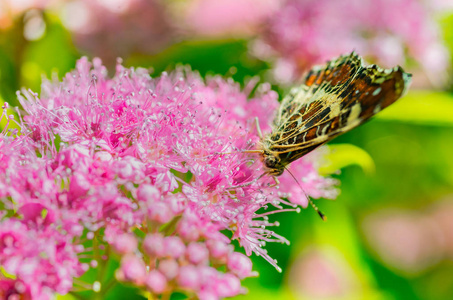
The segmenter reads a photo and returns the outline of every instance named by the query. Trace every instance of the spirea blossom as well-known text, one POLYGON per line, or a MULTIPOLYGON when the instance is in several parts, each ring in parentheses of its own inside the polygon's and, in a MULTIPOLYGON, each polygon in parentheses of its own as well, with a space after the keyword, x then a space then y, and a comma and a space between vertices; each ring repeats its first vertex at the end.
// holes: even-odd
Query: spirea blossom
POLYGON ((436 76, 438 82, 439 75, 444 75, 448 61, 448 52, 441 41, 441 33, 434 19, 435 13, 435 5, 428 1, 414 0, 365 0, 361 1, 349 0, 338 1, 334 0, 286 0, 279 10, 271 15, 265 23, 265 28, 260 40, 254 47, 257 54, 266 57, 272 56, 278 59, 275 68, 276 76, 283 81, 290 81, 315 64, 322 63, 330 58, 352 50, 356 50, 372 61, 384 66, 389 67, 399 64, 403 65, 407 58, 415 59, 428 74, 436 76))
MULTIPOLYGON (((204 299, 215 299, 234 296, 245 291, 241 284, 242 279, 256 275, 249 257, 254 252, 279 268, 264 248, 267 242, 289 243, 273 230, 277 223, 269 220, 270 214, 298 210, 297 204, 307 205, 305 194, 290 188, 295 183, 292 177, 281 176, 281 188, 275 187, 273 178, 267 175, 260 156, 243 152, 260 146, 254 119, 258 115, 261 128, 267 133, 278 104, 277 95, 266 85, 259 86, 254 97, 247 96, 253 87, 248 85, 243 91, 234 81, 215 77, 204 80, 196 73, 184 68, 153 79, 145 69, 128 69, 118 63, 114 78, 109 78, 105 68, 97 58, 91 63, 83 57, 72 72, 67 74, 63 79, 43 82, 41 95, 25 90, 17 94, 23 110, 18 109, 20 132, 5 129, 0 140, 0 197, 3 209, 0 225, 0 262, 8 278, 0 278, 1 295, 19 295, 25 299, 50 299, 54 293, 65 294, 73 288, 75 279, 91 268, 102 268, 114 252, 121 261, 115 275, 117 280, 133 284, 155 295, 169 295, 176 290, 204 299), (235 238, 247 255, 242 254, 230 244, 235 238)), ((316 197, 335 197, 334 180, 321 177, 317 171, 318 152, 293 163, 291 169, 309 195, 316 197)), ((90 282, 91 289, 105 294, 101 281, 90 282)), ((2 117, 14 121, 5 104, 2 117)))

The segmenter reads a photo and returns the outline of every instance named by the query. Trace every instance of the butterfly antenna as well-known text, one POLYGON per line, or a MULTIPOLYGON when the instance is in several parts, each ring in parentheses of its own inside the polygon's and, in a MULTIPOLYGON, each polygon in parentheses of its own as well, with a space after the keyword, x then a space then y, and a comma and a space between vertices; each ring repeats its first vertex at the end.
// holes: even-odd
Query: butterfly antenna
POLYGON ((265 151, 261 150, 240 150, 242 151, 228 152, 217 152, 213 154, 209 154, 212 155, 227 155, 231 154, 246 153, 257 153, 261 154, 265 151))
POLYGON ((317 213, 321 218, 324 221, 328 220, 327 219, 327 218, 319 209, 314 203, 310 197, 307 194, 304 190, 302 186, 293 174, 285 167, 286 171, 290 174, 299 186, 305 195, 308 200, 309 203, 312 207, 317 213))

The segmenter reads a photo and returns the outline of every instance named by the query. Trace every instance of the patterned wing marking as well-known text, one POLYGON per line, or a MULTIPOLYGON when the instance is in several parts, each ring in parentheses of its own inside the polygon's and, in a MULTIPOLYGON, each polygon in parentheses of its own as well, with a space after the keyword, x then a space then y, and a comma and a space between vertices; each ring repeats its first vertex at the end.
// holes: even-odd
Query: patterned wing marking
POLYGON ((400 66, 393 69, 381 69, 375 65, 364 67, 361 58, 354 53, 348 56, 343 56, 333 62, 329 62, 326 67, 322 69, 316 68, 309 72, 305 79, 305 84, 294 93, 286 97, 281 106, 288 105, 280 110, 281 114, 276 121, 277 129, 264 142, 265 151, 279 157, 283 166, 288 164, 337 136, 358 126, 370 118, 379 111, 393 103, 404 94, 410 83, 411 75, 404 72, 400 66))
POLYGON ((316 95, 320 90, 327 92, 333 87, 338 86, 343 86, 354 77, 361 66, 361 59, 354 52, 347 56, 342 56, 338 59, 333 61, 329 61, 326 66, 322 67, 318 66, 310 70, 306 76, 301 86, 292 89, 290 93, 283 99, 280 108, 277 119, 275 121, 275 128, 280 131, 283 126, 287 125, 288 121, 298 120, 298 116, 303 115, 306 111, 315 112, 317 108, 309 105, 318 98, 316 95))

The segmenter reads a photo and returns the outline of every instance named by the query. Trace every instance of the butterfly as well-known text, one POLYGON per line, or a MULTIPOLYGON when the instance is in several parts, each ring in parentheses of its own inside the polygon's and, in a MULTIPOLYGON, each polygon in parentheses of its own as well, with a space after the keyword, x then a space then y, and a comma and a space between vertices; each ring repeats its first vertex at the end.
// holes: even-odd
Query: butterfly
POLYGON ((325 66, 316 66, 308 72, 300 86, 293 88, 287 96, 283 98, 271 133, 261 140, 261 152, 268 174, 275 176, 281 175, 289 164, 336 137, 362 124, 380 111, 393 103, 405 94, 411 82, 411 74, 404 72, 400 66, 390 69, 383 69, 375 65, 365 66, 362 58, 354 52, 328 62, 325 66))

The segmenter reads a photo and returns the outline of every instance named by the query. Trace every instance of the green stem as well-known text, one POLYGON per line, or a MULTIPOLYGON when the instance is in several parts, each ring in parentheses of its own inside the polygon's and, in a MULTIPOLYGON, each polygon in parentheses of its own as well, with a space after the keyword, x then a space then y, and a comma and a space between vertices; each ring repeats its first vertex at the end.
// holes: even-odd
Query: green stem
POLYGON ((115 278, 113 278, 110 280, 103 286, 106 286, 102 288, 100 293, 97 293, 97 295, 96 299, 98 299, 102 300, 106 294, 107 294, 109 290, 117 284, 117 282, 115 278))
MULTIPOLYGON (((108 260, 106 260, 102 259, 102 256, 99 256, 98 262, 99 260, 100 264, 98 275, 98 279, 100 283, 104 282, 105 278, 105 275, 107 270, 108 260)), ((107 244, 106 246, 104 255, 107 257, 109 256, 110 248, 107 244)))
POLYGON ((170 290, 169 292, 163 293, 161 297, 161 300, 169 300, 171 296, 172 292, 170 290))

